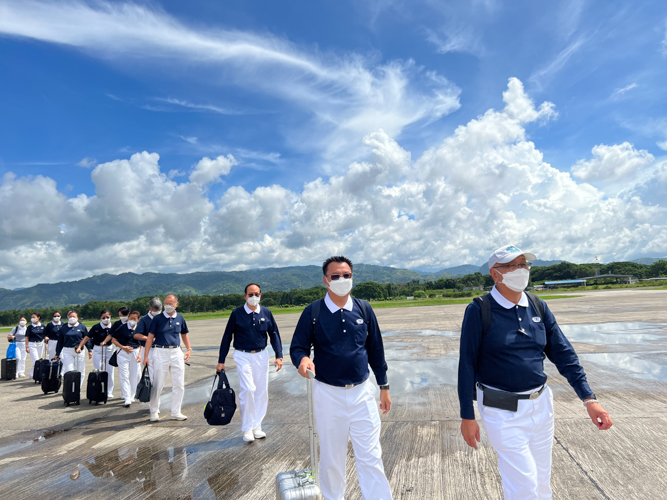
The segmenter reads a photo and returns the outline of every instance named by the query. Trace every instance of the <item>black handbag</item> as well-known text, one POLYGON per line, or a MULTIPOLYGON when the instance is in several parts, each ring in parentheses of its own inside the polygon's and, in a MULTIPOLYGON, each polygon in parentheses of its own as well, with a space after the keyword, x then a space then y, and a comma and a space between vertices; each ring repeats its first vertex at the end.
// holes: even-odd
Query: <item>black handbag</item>
POLYGON ((226 425, 231 421, 237 407, 234 390, 230 386, 226 374, 223 372, 216 373, 213 384, 211 397, 204 410, 204 415, 209 425, 226 425), (218 388, 214 390, 216 380, 219 378, 218 388))
POLYGON ((136 393, 135 397, 141 402, 146 403, 150 401, 151 397, 152 387, 152 383, 149 375, 148 366, 144 366, 140 380, 137 386, 136 393))
POLYGON ((108 362, 108 364, 114 367, 118 367, 117 354, 119 351, 119 349, 116 349, 110 358, 108 362))

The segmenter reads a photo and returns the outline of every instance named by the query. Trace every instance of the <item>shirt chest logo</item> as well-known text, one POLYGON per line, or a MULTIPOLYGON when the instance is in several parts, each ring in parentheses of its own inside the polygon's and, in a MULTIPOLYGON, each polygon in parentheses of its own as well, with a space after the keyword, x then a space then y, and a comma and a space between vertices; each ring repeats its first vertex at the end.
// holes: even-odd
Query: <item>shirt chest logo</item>
POLYGON ((260 318, 260 322, 265 322, 265 318, 260 318))
POLYGON ((360 318, 359 317, 356 321, 357 324, 360 325, 364 323, 364 320, 360 318))
POLYGON ((536 317, 532 317, 532 321, 536 323, 537 323, 541 322, 541 318, 538 316, 536 317))

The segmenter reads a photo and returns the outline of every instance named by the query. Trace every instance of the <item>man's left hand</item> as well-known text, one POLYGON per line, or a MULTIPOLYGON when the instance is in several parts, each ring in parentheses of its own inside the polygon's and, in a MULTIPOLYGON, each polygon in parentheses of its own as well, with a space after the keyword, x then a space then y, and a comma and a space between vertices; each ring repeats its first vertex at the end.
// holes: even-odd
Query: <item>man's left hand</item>
POLYGON ((389 394, 389 390, 381 390, 380 399, 380 409, 382 410, 383 414, 385 414, 389 412, 391 407, 391 398, 389 394))
POLYGON ((594 424, 598 427, 599 430, 606 430, 610 428, 613 424, 609 414, 599 403, 590 403, 585 406, 589 415, 594 424))
POLYGON ((282 358, 276 358, 274 364, 274 365, 276 368, 276 372, 280 371, 281 367, 282 369, 283 362, 282 358))
POLYGON ((88 354, 89 359, 92 359, 93 355, 93 353, 89 351, 88 354))
POLYGON ((185 353, 184 356, 184 361, 187 362, 190 358, 191 354, 191 350, 188 349, 185 353))

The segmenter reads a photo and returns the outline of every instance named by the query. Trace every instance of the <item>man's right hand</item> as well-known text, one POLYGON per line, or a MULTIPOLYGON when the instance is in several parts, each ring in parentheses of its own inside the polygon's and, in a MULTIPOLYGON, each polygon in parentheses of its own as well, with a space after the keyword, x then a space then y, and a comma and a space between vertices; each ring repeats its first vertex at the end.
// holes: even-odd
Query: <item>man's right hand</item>
POLYGON ((217 373, 219 373, 225 371, 225 367, 224 363, 218 363, 216 369, 217 373))
POLYGON ((298 369, 298 373, 303 377, 309 379, 307 372, 309 370, 315 373, 315 365, 309 357, 304 357, 301 361, 298 369))
POLYGON ((149 361, 147 356, 145 356, 143 360, 143 365, 147 367, 149 365, 149 361))
POLYGON ((462 419, 461 428, 461 432, 464 439, 469 446, 477 449, 477 443, 480 442, 480 428, 475 419, 462 419))

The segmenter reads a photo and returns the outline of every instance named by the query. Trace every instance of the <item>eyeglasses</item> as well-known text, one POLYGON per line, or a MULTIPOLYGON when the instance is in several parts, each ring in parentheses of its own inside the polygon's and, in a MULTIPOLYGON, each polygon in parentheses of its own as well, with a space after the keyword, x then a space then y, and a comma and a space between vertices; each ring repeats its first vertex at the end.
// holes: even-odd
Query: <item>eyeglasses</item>
POLYGON ((333 274, 329 276, 327 277, 329 277, 331 281, 336 281, 340 279, 342 276, 342 278, 347 280, 352 278, 352 274, 350 273, 346 273, 342 274, 333 274))
POLYGON ((529 270, 531 269, 532 265, 531 263, 526 263, 524 264, 516 264, 498 265, 493 267, 494 269, 503 268, 508 268, 510 272, 512 272, 520 268, 522 269, 529 270))
POLYGON ((250 293, 246 295, 249 297, 260 297, 261 293, 250 293))

